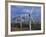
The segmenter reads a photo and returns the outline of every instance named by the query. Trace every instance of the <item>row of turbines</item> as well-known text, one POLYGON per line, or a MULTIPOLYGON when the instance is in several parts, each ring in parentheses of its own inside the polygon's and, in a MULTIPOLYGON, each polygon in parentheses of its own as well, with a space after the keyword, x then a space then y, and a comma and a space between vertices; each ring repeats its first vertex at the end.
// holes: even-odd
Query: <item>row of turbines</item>
MULTIPOLYGON (((34 9, 32 8, 31 12, 28 13, 29 17, 29 25, 31 31, 31 19, 34 23, 35 22, 32 16, 32 14, 34 9)), ((20 27, 22 30, 22 15, 21 17, 20 27)), ((26 17, 26 14, 25 15, 26 17)))
MULTIPOLYGON (((28 14, 29 20, 29 26, 31 31, 31 22, 32 20, 34 24, 35 22, 32 15, 33 13, 34 8, 33 8, 29 11, 29 9, 25 9, 28 10, 26 12, 28 11, 28 13, 23 14, 25 15, 23 16, 28 16, 25 14, 28 14)), ((22 29, 22 16, 21 14, 19 20, 21 20, 19 23, 20 23, 20 28, 22 29)), ((19 22, 15 20, 17 20, 19 19, 14 20, 17 22, 14 23, 18 23, 19 22)), ((25 17, 25 18, 26 18, 27 17, 25 17)), ((15 18, 14 17, 14 19, 15 19, 15 18)), ((25 19, 24 20, 25 22, 25 19)))

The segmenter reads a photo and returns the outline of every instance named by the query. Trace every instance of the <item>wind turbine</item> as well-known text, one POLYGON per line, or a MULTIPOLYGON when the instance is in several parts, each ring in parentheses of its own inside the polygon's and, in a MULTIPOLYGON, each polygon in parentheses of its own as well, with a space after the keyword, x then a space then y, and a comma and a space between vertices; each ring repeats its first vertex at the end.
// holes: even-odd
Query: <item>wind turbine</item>
POLYGON ((29 26, 31 31, 31 21, 32 19, 33 23, 35 22, 32 16, 32 15, 34 8, 32 8, 31 12, 29 14, 29 26))

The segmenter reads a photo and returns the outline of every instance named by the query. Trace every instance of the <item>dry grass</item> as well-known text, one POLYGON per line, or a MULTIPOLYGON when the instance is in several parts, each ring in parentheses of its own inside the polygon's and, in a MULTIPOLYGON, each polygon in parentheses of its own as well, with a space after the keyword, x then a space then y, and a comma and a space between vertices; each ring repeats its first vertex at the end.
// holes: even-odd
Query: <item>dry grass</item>
POLYGON ((13 27, 12 26, 11 31, 28 31, 30 29, 27 27, 23 28, 13 27))

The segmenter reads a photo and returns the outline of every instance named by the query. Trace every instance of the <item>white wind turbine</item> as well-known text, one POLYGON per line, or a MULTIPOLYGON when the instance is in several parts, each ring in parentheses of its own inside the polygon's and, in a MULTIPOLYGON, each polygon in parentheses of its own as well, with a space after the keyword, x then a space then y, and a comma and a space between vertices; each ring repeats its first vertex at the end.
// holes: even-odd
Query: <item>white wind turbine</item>
POLYGON ((34 23, 35 22, 32 16, 32 15, 34 8, 32 8, 31 12, 29 14, 29 26, 31 31, 31 19, 34 23))

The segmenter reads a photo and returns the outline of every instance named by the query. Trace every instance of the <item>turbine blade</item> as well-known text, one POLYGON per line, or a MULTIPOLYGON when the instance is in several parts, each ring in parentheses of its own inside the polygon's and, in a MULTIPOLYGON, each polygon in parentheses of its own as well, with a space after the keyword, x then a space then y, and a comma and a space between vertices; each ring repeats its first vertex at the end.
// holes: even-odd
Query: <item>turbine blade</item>
POLYGON ((34 24, 35 22, 32 15, 34 8, 32 8, 31 13, 31 19, 33 22, 34 24))
POLYGON ((34 24, 35 22, 32 16, 31 15, 31 20, 32 20, 34 24))
POLYGON ((32 14, 34 9, 35 8, 32 8, 31 13, 32 14))

